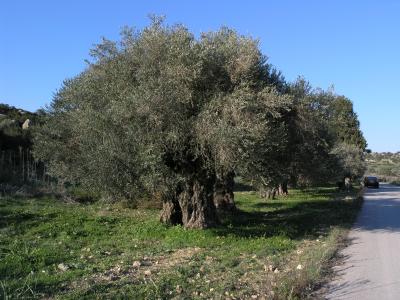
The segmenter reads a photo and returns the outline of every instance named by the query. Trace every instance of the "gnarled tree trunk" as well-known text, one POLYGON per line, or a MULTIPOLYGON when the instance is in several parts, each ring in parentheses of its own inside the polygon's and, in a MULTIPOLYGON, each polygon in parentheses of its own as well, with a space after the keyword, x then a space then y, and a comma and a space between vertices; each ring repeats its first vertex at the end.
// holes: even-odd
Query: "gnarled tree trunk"
POLYGON ((199 178, 197 178, 187 183, 183 192, 179 195, 178 199, 182 212, 182 223, 187 228, 206 228, 215 226, 218 222, 215 206, 213 200, 213 185, 208 182, 205 182, 199 178))
POLYGON ((174 225, 182 224, 182 212, 178 202, 177 199, 164 199, 163 201, 163 205, 160 217, 160 221, 167 224, 174 225))
POLYGON ((233 191, 234 187, 234 172, 228 172, 228 173, 217 176, 216 181, 214 187, 214 203, 215 207, 219 210, 233 210, 236 208, 234 200, 234 195, 233 191))
POLYGON ((160 218, 160 221, 172 225, 181 224, 187 228, 205 228, 212 227, 218 224, 218 219, 215 206, 213 200, 213 193, 214 177, 208 178, 205 176, 198 175, 187 181, 187 183, 174 193, 163 198, 163 207, 160 218))
POLYGON ((266 198, 269 199, 275 199, 277 191, 277 188, 273 187, 272 188, 268 188, 266 192, 266 198))
POLYGON ((262 185, 264 186, 261 186, 259 191, 260 195, 261 198, 270 199, 275 199, 276 195, 278 191, 279 190, 275 187, 273 187, 262 185))
POLYGON ((288 184, 285 180, 285 182, 282 182, 279 186, 278 191, 278 195, 282 195, 287 196, 288 194, 288 184))

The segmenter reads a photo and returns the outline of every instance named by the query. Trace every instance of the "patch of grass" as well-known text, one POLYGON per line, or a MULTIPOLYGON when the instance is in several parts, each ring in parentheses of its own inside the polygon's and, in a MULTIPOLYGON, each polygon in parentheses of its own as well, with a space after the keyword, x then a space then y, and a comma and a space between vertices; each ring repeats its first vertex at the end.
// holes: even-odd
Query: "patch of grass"
POLYGON ((39 298, 56 296, 61 299, 126 298, 217 298, 221 297, 242 298, 264 295, 270 298, 300 297, 324 274, 323 267, 337 247, 337 240, 352 223, 359 206, 355 201, 340 201, 335 199, 344 198, 347 194, 338 194, 332 187, 306 190, 291 190, 289 196, 267 201, 260 199, 256 193, 249 191, 235 193, 238 210, 232 215, 224 215, 220 227, 204 230, 188 230, 180 226, 170 227, 159 223, 158 218, 159 211, 155 209, 129 209, 118 204, 94 203, 90 204, 66 203, 50 197, 34 198, 0 198, 0 298, 39 298), (305 266, 301 271, 295 268, 301 262, 305 266))

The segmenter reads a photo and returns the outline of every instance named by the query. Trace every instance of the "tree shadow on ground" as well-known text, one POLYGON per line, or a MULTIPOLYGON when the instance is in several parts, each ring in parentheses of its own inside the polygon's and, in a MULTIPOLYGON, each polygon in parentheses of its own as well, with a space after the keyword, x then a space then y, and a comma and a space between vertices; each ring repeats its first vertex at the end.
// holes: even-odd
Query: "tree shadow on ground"
POLYGON ((0 211, 0 228, 3 228, 8 226, 11 224, 21 224, 21 223, 30 221, 36 218, 37 216, 38 215, 26 212, 22 212, 18 213, 6 211, 0 211))
MULTIPOLYGON (((14 224, 20 227, 27 226, 34 226, 38 223, 45 222, 57 217, 57 213, 46 213, 44 216, 42 212, 36 212, 28 211, 24 209, 25 205, 31 205, 27 199, 23 197, 15 197, 13 198, 6 198, 0 199, 0 228, 4 228, 14 224)), ((38 198, 37 202, 41 202, 38 198)))
POLYGON ((57 215, 56 213, 48 214, 44 217, 44 215, 27 212, 17 212, 13 211, 13 212, 5 210, 0 210, 0 228, 3 228, 8 227, 13 224, 16 224, 21 227, 28 224, 34 227, 36 223, 40 223, 48 221, 56 217, 57 215))
POLYGON ((238 209, 230 215, 223 216, 223 226, 214 229, 218 235, 232 235, 243 238, 260 237, 286 236, 292 239, 302 239, 306 237, 317 237, 323 233, 325 229, 331 226, 337 226, 350 227, 357 213, 360 204, 353 201, 338 201, 327 200, 323 201, 316 201, 291 203, 289 208, 284 202, 276 203, 270 202, 256 204, 272 211, 245 211, 238 209))

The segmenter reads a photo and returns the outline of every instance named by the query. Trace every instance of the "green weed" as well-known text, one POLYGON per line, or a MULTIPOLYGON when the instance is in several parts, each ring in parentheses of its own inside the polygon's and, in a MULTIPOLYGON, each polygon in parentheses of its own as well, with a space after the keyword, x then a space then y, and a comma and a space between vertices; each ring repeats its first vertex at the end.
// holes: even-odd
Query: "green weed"
POLYGON ((312 262, 301 277, 293 270, 276 274, 265 269, 270 265, 279 268, 290 265, 296 251, 304 246, 305 241, 325 240, 334 241, 338 233, 349 227, 357 211, 357 205, 352 202, 332 200, 341 196, 332 187, 307 190, 292 190, 289 196, 267 201, 260 199, 255 192, 239 192, 235 194, 238 211, 231 215, 224 215, 220 227, 204 230, 188 230, 180 226, 166 226, 158 222, 158 209, 129 209, 117 204, 97 203, 87 204, 66 203, 51 197, 35 198, 0 198, 0 292, 2 299, 56 297, 62 299, 120 298, 205 298, 226 296, 244 298, 254 295, 272 295, 276 298, 284 298, 290 295, 300 295, 323 275, 321 264, 331 256, 336 246, 335 242, 330 242, 330 250, 321 256, 317 246, 311 246, 306 257, 298 258, 312 262), (281 284, 272 284, 278 279, 281 284), (139 261, 141 266, 133 267, 139 261))

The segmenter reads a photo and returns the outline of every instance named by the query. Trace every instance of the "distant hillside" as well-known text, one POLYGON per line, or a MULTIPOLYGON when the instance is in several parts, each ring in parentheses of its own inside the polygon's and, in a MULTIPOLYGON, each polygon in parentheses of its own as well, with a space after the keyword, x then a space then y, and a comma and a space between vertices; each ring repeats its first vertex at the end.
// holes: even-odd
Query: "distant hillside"
POLYGON ((34 160, 31 153, 32 143, 32 130, 36 124, 40 123, 41 113, 34 113, 5 104, 0 104, 0 190, 6 190, 9 184, 14 185, 19 185, 24 183, 33 182, 44 178, 44 165, 40 162, 34 160))
POLYGON ((34 113, 21 109, 6 104, 0 103, 0 120, 8 119, 13 120, 21 124, 27 119, 32 119, 30 120, 36 119, 38 114, 34 113))
POLYGON ((399 180, 400 176, 400 151, 395 153, 388 152, 384 152, 380 153, 374 152, 367 154, 366 158, 367 166, 367 175, 375 175, 387 181, 392 181, 399 180))
POLYGON ((30 146, 30 130, 33 124, 38 121, 39 117, 37 113, 34 113, 5 104, 0 103, 0 151, 5 150, 13 149, 17 149, 21 146, 25 148, 30 146))

